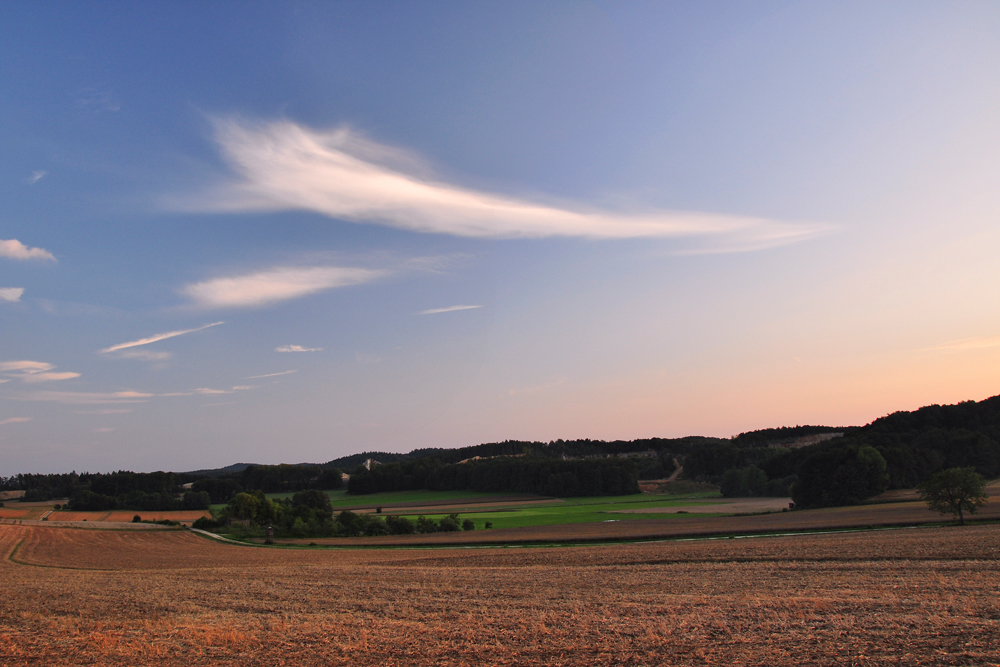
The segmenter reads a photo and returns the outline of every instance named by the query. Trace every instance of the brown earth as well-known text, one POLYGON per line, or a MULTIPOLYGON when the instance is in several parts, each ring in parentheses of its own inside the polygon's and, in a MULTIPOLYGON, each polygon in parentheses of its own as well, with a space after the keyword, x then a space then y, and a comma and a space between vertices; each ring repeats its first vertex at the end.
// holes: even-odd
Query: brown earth
POLYGON ((731 499, 707 501, 703 504, 680 507, 660 508, 650 507, 635 509, 618 510, 610 513, 617 514, 669 514, 678 513, 701 514, 749 514, 771 512, 778 512, 789 509, 790 498, 735 498, 731 499))
MULTIPOLYGON (((134 516, 139 515, 142 520, 156 521, 157 520, 173 520, 185 523, 190 523, 200 518, 205 517, 211 518, 211 513, 207 510, 158 511, 151 511, 147 512, 143 511, 122 510, 111 512, 105 521, 120 522, 128 522, 132 520, 134 516)), ((50 520, 54 519, 56 515, 50 515, 50 520)))
POLYGON ((183 531, 102 531, 2 525, 0 534, 0 665, 427 665, 947 665, 997 665, 1000 661, 1000 525, 924 528, 842 534, 531 549, 359 550, 293 550, 226 545, 183 531))

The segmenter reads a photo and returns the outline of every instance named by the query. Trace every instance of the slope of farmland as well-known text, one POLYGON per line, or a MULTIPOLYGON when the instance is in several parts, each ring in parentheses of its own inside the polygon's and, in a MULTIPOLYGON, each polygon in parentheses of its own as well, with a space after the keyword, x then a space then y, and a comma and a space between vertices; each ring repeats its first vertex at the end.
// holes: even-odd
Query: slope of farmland
POLYGON ((0 665, 180 665, 331 664, 376 665, 466 664, 637 665, 728 663, 734 665, 849 664, 883 665, 996 664, 1000 648, 1000 526, 929 528, 845 534, 542 549, 415 550, 289 550, 235 546, 204 539, 183 531, 148 532, 73 530, 48 527, 0 526, 0 587, 0 665))

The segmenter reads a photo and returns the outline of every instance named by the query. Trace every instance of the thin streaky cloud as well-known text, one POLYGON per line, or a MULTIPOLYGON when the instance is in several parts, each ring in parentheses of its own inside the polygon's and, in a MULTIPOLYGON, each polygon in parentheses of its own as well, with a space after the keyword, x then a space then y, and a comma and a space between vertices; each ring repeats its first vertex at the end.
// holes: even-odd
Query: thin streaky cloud
POLYGON ((0 288, 0 301, 11 302, 19 302, 21 297, 25 291, 24 288, 18 288, 8 287, 6 288, 0 288))
POLYGON ((291 374, 297 372, 297 370, 290 370, 286 371, 254 376, 250 376, 243 379, 260 379, 281 376, 291 374))
POLYGON ((323 133, 288 121, 255 124, 231 119, 215 119, 216 140, 237 177, 235 181, 190 201, 174 203, 184 209, 204 211, 247 211, 310 210, 339 220, 381 224, 410 231, 485 238, 526 238, 569 237, 595 239, 658 238, 702 238, 724 246, 770 247, 805 240, 830 230, 830 226, 700 212, 656 211, 634 212, 598 210, 585 205, 553 205, 463 187, 431 178, 397 159, 400 150, 373 142, 344 127, 323 133))
POLYGON ((34 419, 31 417, 12 417, 0 421, 0 425, 28 422, 34 419))
POLYGON ((321 351, 324 349, 320 347, 311 348, 299 345, 286 345, 275 348, 276 352, 284 353, 299 352, 312 352, 321 351))
POLYGON ((132 391, 108 392, 104 393, 98 392, 70 392, 48 391, 37 391, 19 395, 11 395, 7 397, 17 400, 31 401, 50 402, 72 405, 128 404, 146 402, 156 394, 132 391))
POLYGON ((42 248, 32 247, 27 246, 16 239, 4 240, 0 239, 0 257, 19 260, 42 260, 57 261, 52 253, 42 248))
POLYGON ((28 185, 33 185, 39 181, 43 178, 48 175, 48 172, 44 170, 36 170, 32 172, 32 175, 27 179, 28 185))
POLYGON ((101 353, 108 353, 149 344, 171 338, 224 324, 223 320, 192 329, 175 331, 158 334, 145 338, 116 345, 100 350, 101 353))
POLYGON ((65 380, 80 377, 80 373, 72 372, 43 372, 39 373, 28 374, 22 377, 22 382, 29 383, 34 383, 65 380))
POLYGON ((279 267, 243 275, 216 278, 188 285, 181 290, 198 305, 206 308, 257 307, 277 302, 301 297, 326 290, 371 282, 385 274, 385 271, 364 268, 327 266, 323 267, 279 267))
POLYGON ((21 360, 17 361, 0 362, 0 374, 5 376, 0 382, 6 382, 16 378, 25 383, 35 383, 65 380, 80 377, 80 373, 72 372, 52 372, 56 367, 51 363, 28 360, 21 360))
POLYGON ((955 351, 981 349, 1000 347, 1000 336, 994 336, 990 337, 976 337, 957 340, 931 347, 926 349, 932 351, 955 351))
POLYGON ((130 350, 121 352, 114 356, 118 359, 136 359, 144 361, 164 361, 169 360, 173 356, 171 352, 163 351, 139 350, 130 350))
POLYGON ((456 305, 454 306, 426 310, 419 313, 422 315, 426 315, 443 313, 475 309, 482 308, 482 305, 456 305))
POLYGON ((40 362, 29 360, 21 360, 17 361, 0 362, 0 373, 9 373, 13 372, 28 373, 44 372, 54 369, 55 365, 45 362, 40 362))

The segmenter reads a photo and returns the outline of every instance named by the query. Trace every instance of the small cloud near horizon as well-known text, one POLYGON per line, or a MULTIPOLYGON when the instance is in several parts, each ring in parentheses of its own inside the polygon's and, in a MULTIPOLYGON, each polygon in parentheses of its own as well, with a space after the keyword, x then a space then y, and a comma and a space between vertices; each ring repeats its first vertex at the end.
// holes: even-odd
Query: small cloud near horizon
POLYGON ((443 313, 475 309, 482 308, 482 305, 456 305, 454 306, 426 310, 421 312, 420 315, 426 315, 443 313))
POLYGON ((311 348, 298 345, 286 345, 275 348, 276 352, 284 353, 297 352, 312 352, 321 351, 324 349, 320 347, 311 348))
POLYGON ((0 425, 3 425, 15 423, 19 423, 28 422, 34 419, 31 417, 12 417, 0 421, 0 425))
POLYGON ((41 248, 27 246, 16 239, 12 239, 4 240, 0 239, 0 257, 18 260, 38 260, 57 261, 54 255, 50 252, 41 248))

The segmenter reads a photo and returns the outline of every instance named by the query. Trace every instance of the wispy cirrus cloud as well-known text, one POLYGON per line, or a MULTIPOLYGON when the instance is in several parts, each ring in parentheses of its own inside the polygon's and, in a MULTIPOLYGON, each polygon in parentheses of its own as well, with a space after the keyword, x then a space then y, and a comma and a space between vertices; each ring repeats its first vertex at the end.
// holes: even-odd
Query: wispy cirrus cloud
POLYGON ((52 391, 36 391, 18 395, 7 396, 16 400, 50 402, 71 405, 92 405, 142 403, 155 396, 155 394, 135 391, 103 392, 74 392, 52 391))
POLYGON ((926 349, 930 351, 958 351, 982 349, 1000 347, 1000 336, 993 336, 991 337, 976 337, 963 339, 952 341, 935 346, 926 349))
POLYGON ((207 308, 255 307, 305 296, 326 290, 371 282, 387 273, 382 270, 353 267, 315 266, 311 267, 279 267, 242 275, 216 278, 188 285, 181 290, 198 305, 207 308))
POLYGON ((225 323, 220 321, 190 329, 173 331, 164 333, 157 334, 144 338, 119 344, 100 350, 100 353, 104 354, 146 345, 179 336, 217 326, 225 323))
POLYGON ((0 421, 0 426, 8 424, 19 423, 27 422, 32 420, 32 417, 12 417, 0 421))
POLYGON ((0 302, 19 302, 24 292, 24 288, 0 288, 0 302))
POLYGON ((49 363, 29 360, 0 362, 0 382, 7 382, 11 380, 19 380, 25 383, 36 383, 65 380, 80 377, 80 373, 72 372, 54 372, 55 365, 49 363))
POLYGON ((0 257, 19 260, 40 260, 57 261, 52 253, 42 248, 32 247, 27 246, 16 239, 4 240, 0 239, 0 257))
POLYGON ((243 379, 260 379, 281 376, 295 373, 298 370, 290 370, 286 371, 247 377, 243 379))
POLYGON ((422 315, 426 315, 444 313, 467 310, 482 308, 482 305, 456 305, 454 306, 426 310, 419 313, 422 315))
POLYGON ((324 350, 320 347, 306 347, 299 345, 285 345, 275 348, 276 352, 284 353, 301 352, 314 352, 324 350))
POLYGON ((35 170, 27 180, 28 185, 33 185, 39 181, 46 176, 47 176, 48 172, 44 170, 35 170))
POLYGON ((216 140, 238 179, 176 206, 196 210, 228 211, 269 210, 307 210, 345 221, 381 224, 411 231, 483 238, 524 238, 569 237, 596 239, 658 238, 710 240, 726 251, 778 246, 811 238, 831 229, 823 225, 777 221, 764 218, 697 212, 599 210, 583 204, 555 205, 467 188, 427 176, 412 160, 400 159, 403 151, 371 141, 346 127, 321 132, 289 121, 254 123, 232 119, 215 119, 216 140))

